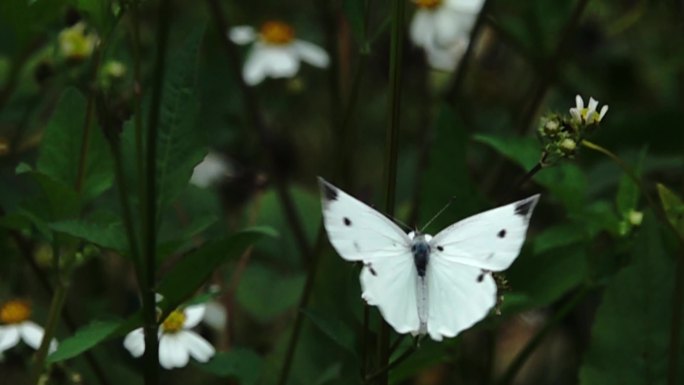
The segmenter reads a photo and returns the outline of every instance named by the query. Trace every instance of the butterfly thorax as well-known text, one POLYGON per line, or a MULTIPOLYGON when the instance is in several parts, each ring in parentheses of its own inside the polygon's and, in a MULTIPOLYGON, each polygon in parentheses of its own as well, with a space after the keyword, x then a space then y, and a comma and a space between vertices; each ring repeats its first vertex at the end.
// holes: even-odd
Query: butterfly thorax
POLYGON ((424 234, 419 234, 412 237, 411 249, 412 255, 413 253, 414 262, 417 272, 420 277, 424 277, 426 272, 427 267, 431 250, 430 244, 429 243, 430 235, 424 234))

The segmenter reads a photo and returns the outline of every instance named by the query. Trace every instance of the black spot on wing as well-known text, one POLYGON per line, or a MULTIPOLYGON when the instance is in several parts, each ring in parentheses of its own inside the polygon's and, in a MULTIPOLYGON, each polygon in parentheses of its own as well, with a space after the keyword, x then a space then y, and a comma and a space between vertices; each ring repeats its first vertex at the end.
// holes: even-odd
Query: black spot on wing
POLYGON ((528 220, 538 200, 539 195, 533 196, 518 202, 515 205, 515 214, 523 217, 528 220))
POLYGON ((346 217, 345 218, 344 216, 343 221, 346 226, 351 226, 351 222, 352 223, 350 219, 346 217))
POLYGON ((482 269, 480 274, 479 274, 477 278, 477 282, 479 283, 483 282, 484 278, 485 275, 491 273, 489 272, 491 271, 482 269))
POLYGON ((444 249, 442 246, 437 246, 437 250, 441 252, 445 250, 444 249))
POLYGON ((368 269, 369 271, 373 276, 377 276, 377 272, 376 271, 373 267, 371 263, 367 263, 365 265, 368 269))
POLYGON ((501 229, 498 233, 497 236, 500 238, 504 238, 506 235, 506 231, 505 229, 501 229))
POLYGON ((324 198, 328 201, 333 201, 337 200, 338 196, 338 192, 336 188, 328 183, 326 182, 322 182, 321 184, 323 192, 324 198))

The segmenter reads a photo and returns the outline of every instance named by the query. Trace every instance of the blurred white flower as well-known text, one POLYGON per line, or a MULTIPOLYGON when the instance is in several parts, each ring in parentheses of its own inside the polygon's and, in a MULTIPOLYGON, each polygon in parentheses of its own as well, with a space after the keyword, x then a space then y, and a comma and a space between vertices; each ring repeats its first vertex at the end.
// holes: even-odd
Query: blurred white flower
POLYGON ((205 324, 214 330, 220 333, 224 331, 226 327, 228 320, 228 316, 227 311, 225 307, 221 302, 215 300, 211 300, 205 303, 206 307, 206 311, 203 320, 205 324))
MULTIPOLYGON (((5 351, 15 346, 22 340, 36 351, 40 347, 44 334, 44 329, 35 323, 29 320, 31 312, 30 306, 27 302, 19 300, 12 300, 3 304, 0 308, 0 354, 5 351)), ((50 343, 49 352, 52 353, 57 349, 57 342, 54 338, 50 343)))
POLYGON ((294 29, 287 24, 279 21, 269 21, 264 23, 258 33, 254 28, 247 26, 239 26, 232 28, 229 32, 229 37, 234 43, 242 45, 254 43, 248 55, 243 68, 243 77, 248 85, 257 85, 267 77, 278 78, 285 78, 294 77, 300 68, 300 60, 320 68, 326 68, 329 64, 329 56, 322 48, 310 43, 295 38, 294 29))
MULTIPOLYGON (((199 362, 207 362, 215 355, 215 348, 201 336, 190 329, 198 325, 204 316, 205 310, 205 304, 198 304, 174 311, 164 320, 159 329, 159 363, 166 369, 180 368, 187 365, 191 356, 199 362)), ((124 347, 135 357, 141 357, 145 350, 144 332, 142 327, 130 332, 124 339, 124 347)))
POLYGON ((608 106, 604 105, 599 112, 597 111, 598 101, 591 97, 590 96, 589 104, 587 108, 584 107, 584 101, 580 95, 576 95, 576 106, 570 109, 569 111, 574 120, 582 124, 592 124, 600 122, 608 111, 608 106))
POLYGON ((194 169, 190 181, 190 183, 201 188, 209 187, 222 179, 230 175, 231 171, 229 163, 220 155, 213 152, 209 152, 202 161, 194 169))
POLYGON ((62 56, 70 60, 80 61, 91 56, 99 41, 99 39, 95 33, 86 32, 86 24, 83 22, 79 22, 71 26, 64 29, 59 33, 58 37, 59 51, 62 56))
POLYGON ((482 7, 484 0, 413 0, 418 8, 413 17, 410 28, 410 36, 414 44, 424 49, 430 66, 436 69, 447 71, 454 70, 468 47, 471 30, 482 7))

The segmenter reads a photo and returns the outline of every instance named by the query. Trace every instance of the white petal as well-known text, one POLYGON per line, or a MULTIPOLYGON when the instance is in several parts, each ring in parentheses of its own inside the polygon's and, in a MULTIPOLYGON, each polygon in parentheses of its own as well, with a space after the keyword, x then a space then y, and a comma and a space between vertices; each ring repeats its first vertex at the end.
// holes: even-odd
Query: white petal
POLYGON ((465 12, 473 14, 478 14, 481 10, 485 0, 448 0, 445 2, 445 6, 459 11, 461 12, 465 12))
POLYGON ((13 325, 7 326, 0 326, 0 352, 2 352, 17 345, 19 341, 19 331, 17 327, 13 325))
POLYGON ((468 39, 463 38, 457 43, 448 48, 444 48, 444 49, 433 46, 426 48, 426 52, 428 63, 432 68, 444 71, 452 71, 456 69, 468 46, 468 39))
POLYGON ((580 110, 579 110, 576 108, 570 108, 569 112, 574 119, 580 122, 582 121, 580 110))
POLYGON ((145 350, 144 332, 142 327, 129 332, 126 336, 123 343, 124 347, 128 350, 133 357, 139 357, 143 355, 145 350))
POLYGON ((199 324, 203 317, 206 309, 206 306, 203 304, 196 304, 198 305, 193 305, 186 307, 183 311, 186 317, 183 326, 186 329, 194 327, 199 324))
POLYGON ((327 68, 329 64, 329 57, 326 51, 322 48, 314 44, 307 42, 299 40, 295 40, 293 44, 293 49, 296 50, 301 60, 319 68, 327 68))
POLYGON ((410 26, 410 35, 411 39, 416 46, 423 47, 431 45, 434 33, 434 12, 424 9, 420 9, 415 13, 410 26))
POLYGON ((588 109, 591 111, 595 111, 597 106, 598 106, 598 101, 593 98, 594 97, 590 97, 589 103, 588 105, 588 109))
POLYGON ((581 112, 583 110, 584 106, 583 100, 581 96, 579 95, 580 94, 576 95, 576 109, 581 112))
POLYGON ((180 368, 186 366, 189 360, 189 357, 187 349, 179 337, 179 333, 172 334, 164 334, 160 340, 159 353, 160 365, 166 369, 172 369, 176 367, 180 368))
POLYGON ((228 316, 226 308, 218 301, 210 301, 205 304, 206 306, 206 311, 203 320, 203 322, 213 329, 219 332, 223 332, 225 328, 228 321, 228 316))
POLYGON ((251 86, 257 85, 264 80, 267 75, 267 67, 269 58, 264 51, 261 44, 257 43, 249 53, 243 68, 243 77, 246 83, 251 86))
POLYGON ((266 65, 267 75, 274 78, 286 78, 293 77, 299 69, 299 58, 297 52, 290 46, 285 47, 265 47, 265 54, 267 58, 266 65))
POLYGON ((471 16, 461 17, 458 12, 453 11, 447 8, 443 8, 435 13, 434 20, 434 39, 433 43, 442 48, 450 46, 463 37, 468 37, 469 35, 470 29, 474 23, 474 18, 471 16))
POLYGON ((231 28, 229 33, 229 37, 233 42, 237 44, 242 45, 248 44, 256 40, 257 36, 255 29, 249 26, 238 26, 231 28))
POLYGON ((24 321, 19 326, 19 330, 23 341, 32 348, 37 350, 40 346, 44 335, 44 329, 38 325, 30 321, 24 321))
POLYGON ((609 105, 604 105, 601 110, 600 112, 599 119, 597 120, 601 121, 607 112, 609 107, 607 106, 609 105))
POLYGON ((215 350, 213 346, 203 338, 194 332, 190 331, 180 331, 178 336, 191 356, 199 362, 206 362, 214 356, 215 350))
POLYGON ((209 187, 229 174, 230 169, 228 163, 219 155, 210 151, 202 161, 194 169, 190 181, 190 183, 201 188, 209 187))

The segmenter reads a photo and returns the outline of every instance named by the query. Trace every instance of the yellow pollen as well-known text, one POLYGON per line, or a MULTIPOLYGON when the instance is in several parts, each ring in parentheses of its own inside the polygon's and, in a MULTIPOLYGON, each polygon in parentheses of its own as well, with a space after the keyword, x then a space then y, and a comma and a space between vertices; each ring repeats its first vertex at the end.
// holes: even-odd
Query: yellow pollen
POLYGON ((30 305, 27 302, 19 300, 12 300, 7 302, 0 307, 0 323, 7 324, 15 324, 20 323, 26 320, 30 317, 31 311, 30 305))
POLYGON ((171 313, 164 321, 162 324, 162 328, 164 333, 175 333, 183 329, 183 326, 185 322, 186 317, 182 310, 176 310, 171 313))
POLYGON ((436 8, 441 5, 442 1, 443 0, 414 0, 414 3, 420 8, 432 9, 436 8))
POLYGON ((290 43, 294 38, 294 29, 286 23, 278 21, 266 21, 261 28, 260 33, 262 40, 266 43, 274 45, 282 45, 290 43))

